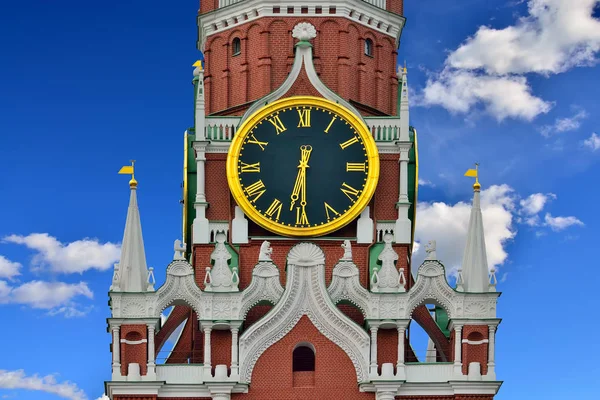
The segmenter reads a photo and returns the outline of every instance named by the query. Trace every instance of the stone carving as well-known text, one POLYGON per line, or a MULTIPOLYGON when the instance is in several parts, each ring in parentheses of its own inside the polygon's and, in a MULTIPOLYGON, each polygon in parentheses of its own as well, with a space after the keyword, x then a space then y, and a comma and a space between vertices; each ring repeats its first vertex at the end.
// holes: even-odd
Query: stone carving
POLYGON ((350 240, 344 240, 343 244, 340 246, 344 249, 344 253, 342 258, 341 259, 341 260, 346 261, 352 261, 352 253, 351 244, 350 240))
POLYGON ((325 257, 323 251, 317 246, 313 244, 309 243, 300 243, 293 247, 288 254, 287 261, 288 259, 288 264, 292 264, 300 266, 307 266, 324 265, 325 261, 325 257))
POLYGON ((147 291, 153 291, 155 290, 154 286, 155 282, 154 273, 154 268, 152 267, 151 266, 148 270, 147 287, 147 291))
POLYGON ((266 241, 264 241, 261 245, 258 262, 272 262, 271 255, 273 251, 273 250, 270 245, 270 242, 266 241))
POLYGON ((119 263, 115 263, 114 266, 114 272, 112 282, 112 284, 109 290, 114 291, 120 291, 119 283, 120 279, 120 267, 119 263))
POLYGON ((427 252, 426 260, 437 260, 436 249, 436 241, 434 240, 430 240, 426 246, 425 248, 426 254, 427 252))
POLYGON ((185 260, 185 253, 187 246, 184 242, 183 244, 178 238, 174 243, 174 249, 175 253, 173 259, 174 260, 185 260))
POLYGON ((315 28, 311 23, 303 22, 296 25, 293 29, 292 33, 292 37, 293 37, 301 41, 308 41, 316 37, 317 33, 315 28))
POLYGON ((237 291, 238 289, 236 280, 228 264, 229 261, 232 257, 224 244, 226 236, 223 232, 218 232, 215 237, 216 241, 215 249, 211 255, 214 265, 212 269, 207 268, 207 275, 205 281, 206 287, 206 291, 217 291, 221 292, 230 291, 237 291))
POLYGON ((394 236, 390 233, 386 233, 383 238, 385 244, 383 249, 378 258, 381 261, 382 265, 375 275, 374 280, 376 284, 372 291, 381 292, 397 292, 400 285, 399 280, 400 276, 395 267, 395 263, 399 258, 398 254, 393 249, 391 244, 394 236))

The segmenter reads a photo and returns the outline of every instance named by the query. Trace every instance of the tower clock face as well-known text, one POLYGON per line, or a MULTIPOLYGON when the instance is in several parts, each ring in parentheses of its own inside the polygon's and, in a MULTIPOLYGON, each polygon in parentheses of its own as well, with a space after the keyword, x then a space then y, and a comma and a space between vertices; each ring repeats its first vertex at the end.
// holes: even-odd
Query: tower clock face
POLYGON ((335 231, 353 220, 369 202, 375 190, 379 173, 379 160, 376 145, 366 126, 355 114, 340 105, 324 99, 312 97, 292 97, 272 103, 257 112, 243 123, 236 134, 229 151, 227 162, 227 175, 230 189, 236 201, 248 217, 263 227, 275 233, 287 236, 320 236, 335 231))

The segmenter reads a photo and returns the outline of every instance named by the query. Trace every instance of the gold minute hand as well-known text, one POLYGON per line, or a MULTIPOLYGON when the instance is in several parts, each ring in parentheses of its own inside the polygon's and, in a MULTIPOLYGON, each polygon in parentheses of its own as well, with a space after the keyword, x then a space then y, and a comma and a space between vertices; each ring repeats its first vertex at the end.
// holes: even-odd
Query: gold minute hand
POLYGON ((302 201, 304 206, 306 204, 305 193, 305 179, 306 168, 308 168, 308 162, 312 148, 311 146, 307 145, 303 145, 300 147, 301 153, 301 158, 298 167, 299 169, 292 194, 291 195, 291 200, 290 211, 292 211, 296 201, 299 199, 299 194, 301 190, 303 192, 302 201))

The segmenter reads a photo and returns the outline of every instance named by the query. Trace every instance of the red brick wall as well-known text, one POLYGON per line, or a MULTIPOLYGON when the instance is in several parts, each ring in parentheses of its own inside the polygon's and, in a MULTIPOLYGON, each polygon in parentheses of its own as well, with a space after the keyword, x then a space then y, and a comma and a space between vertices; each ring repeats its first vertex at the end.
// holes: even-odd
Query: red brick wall
MULTIPOLYGON (((124 399, 131 400, 157 400, 157 396, 155 395, 145 395, 141 396, 137 395, 117 395, 113 397, 113 400, 120 400, 124 399)), ((191 399, 186 399, 189 400, 191 399)))
MULTIPOLYGON (((248 103, 258 99, 279 87, 287 77, 293 63, 295 39, 291 37, 291 32, 296 23, 308 21, 316 27, 318 33, 313 42, 313 54, 316 70, 323 82, 345 99, 360 103, 377 110, 382 115, 396 115, 398 84, 396 74, 397 49, 393 38, 341 17, 321 18, 283 17, 266 17, 237 26, 227 31, 210 36, 205 45, 205 81, 207 114, 242 115, 248 107, 248 103), (374 43, 374 57, 364 55, 364 42, 369 37, 374 43), (231 44, 236 37, 241 39, 242 54, 232 55, 231 44)), ((310 89, 302 80, 286 95, 314 94, 314 89, 310 89)), ((363 115, 371 115, 366 110, 363 115)))
POLYGON ((451 395, 447 396, 396 396, 396 400, 491 400, 495 397, 492 395, 451 395))
POLYGON ((397 329, 378 329, 377 340, 377 359, 379 367, 379 372, 381 372, 381 365, 384 363, 391 363, 395 366, 397 362, 398 348, 398 333, 397 329))
POLYGON ((319 332, 305 315, 293 329, 290 333, 267 349, 258 360, 253 370, 252 381, 247 394, 232 394, 232 400, 274 399, 283 400, 321 400, 342 399, 346 400, 373 399, 374 395, 370 393, 360 393, 358 388, 355 370, 351 361, 344 351, 319 332), (314 387, 293 387, 292 354, 295 345, 300 342, 310 342, 315 348, 315 364, 314 387))
MULTIPOLYGON (((468 364, 471 362, 479 362, 481 366, 481 374, 483 375, 487 374, 488 344, 484 343, 476 345, 472 345, 467 343, 462 343, 462 352, 463 374, 468 374, 468 364)), ((488 339, 488 335, 489 329, 487 325, 481 326, 467 326, 463 327, 462 334, 462 339, 469 339, 474 341, 478 341, 482 339, 488 339)))
MULTIPOLYGON (((121 374, 125 376, 128 370, 128 365, 131 363, 138 363, 140 366, 140 374, 145 376, 147 368, 147 343, 135 344, 135 345, 123 343, 119 343, 121 352, 121 374)), ((146 325, 123 325, 120 329, 120 338, 130 340, 134 340, 147 339, 147 329, 146 325)))

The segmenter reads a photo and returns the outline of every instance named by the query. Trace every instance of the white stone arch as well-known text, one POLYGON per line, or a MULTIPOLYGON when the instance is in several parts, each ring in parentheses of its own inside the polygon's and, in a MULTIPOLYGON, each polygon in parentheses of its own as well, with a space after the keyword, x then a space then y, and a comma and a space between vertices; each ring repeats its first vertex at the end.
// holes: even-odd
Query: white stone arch
POLYGON ((338 263, 334 268, 331 284, 328 289, 329 296, 336 305, 343 301, 347 301, 360 310, 365 319, 369 318, 370 309, 369 305, 370 303, 369 292, 360 284, 359 277, 359 272, 357 266, 352 262, 344 261, 338 263))
POLYGON ((317 246, 311 243, 299 243, 292 248, 288 254, 288 269, 286 289, 278 303, 267 315, 249 328, 240 338, 240 382, 250 383, 254 366, 266 349, 281 339, 291 331, 303 315, 307 315, 310 320, 322 334, 342 349, 349 357, 355 368, 358 382, 368 381, 369 335, 354 323, 337 308, 326 291, 324 266, 325 258, 323 251, 317 246))
POLYGON ((240 312, 240 319, 244 321, 248 312, 255 306, 262 302, 267 302, 275 306, 283 294, 284 290, 280 283, 279 270, 275 264, 271 262, 261 262, 254 267, 252 274, 252 279, 250 284, 242 293, 240 312))
POLYGON ((174 305, 186 305, 190 307, 200 316, 200 304, 203 294, 196 284, 194 278, 194 272, 192 266, 184 260, 174 260, 167 268, 167 275, 165 283, 160 287, 156 293, 157 297, 156 306, 154 310, 155 316, 160 316, 161 312, 168 307, 174 305))
POLYGON ((426 261, 419 267, 416 284, 410 289, 408 302, 406 310, 406 317, 410 318, 414 310, 419 306, 428 303, 432 303, 444 308, 450 318, 454 317, 457 312, 456 308, 458 293, 450 287, 446 279, 443 265, 437 261, 426 261))

